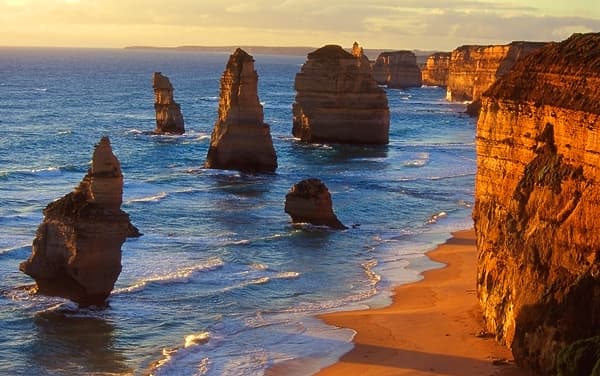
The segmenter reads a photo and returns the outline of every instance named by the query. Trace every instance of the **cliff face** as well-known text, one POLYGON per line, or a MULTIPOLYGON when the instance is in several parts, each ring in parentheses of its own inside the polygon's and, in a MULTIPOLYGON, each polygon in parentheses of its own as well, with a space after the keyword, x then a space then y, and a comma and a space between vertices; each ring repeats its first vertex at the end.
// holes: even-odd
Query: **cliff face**
POLYGON ((259 101, 257 92, 258 88, 258 76, 254 68, 254 59, 239 47, 230 57, 225 70, 221 79, 221 88, 218 117, 213 130, 205 167, 209 168, 235 170, 254 172, 274 172, 277 167, 277 158, 273 145, 269 126, 264 123, 263 108, 259 101))
POLYGON ((360 144, 384 144, 388 143, 389 115, 387 99, 384 89, 380 88, 372 77, 370 65, 366 59, 357 57, 343 50, 340 46, 328 45, 308 54, 308 58, 295 79, 296 98, 293 107, 293 135, 305 142, 326 142, 360 144))
POLYGON ((422 76, 422 85, 435 86, 446 87, 448 83, 449 69, 451 53, 446 52, 434 53, 428 57, 425 65, 421 72, 422 76))
POLYGON ((378 84, 384 84, 391 88, 397 88, 420 87, 422 83, 421 72, 416 61, 416 55, 410 51, 396 51, 394 52, 384 52, 379 55, 373 66, 373 76, 378 84))
POLYGON ((462 46, 452 51, 450 59, 447 89, 447 99, 451 101, 473 101, 474 105, 467 111, 472 115, 477 115, 480 106, 479 99, 482 93, 486 90, 500 77, 506 74, 514 65, 517 60, 543 47, 546 43, 530 42, 513 42, 507 45, 477 46, 462 46))
POLYGON ((32 254, 28 260, 20 264, 20 270, 35 279, 39 293, 69 298, 83 306, 90 305, 102 305, 110 293, 121 271, 121 246, 127 237, 140 235, 130 222, 127 214, 121 210, 123 179, 119 162, 113 154, 108 138, 104 137, 96 147, 93 156, 92 167, 76 189, 62 198, 48 205, 44 211, 44 220, 38 229, 33 244, 32 254))
POLYGON ((173 94, 173 88, 167 76, 162 76, 161 72, 155 72, 153 76, 153 85, 155 97, 156 125, 155 133, 162 134, 166 133, 173 134, 182 134, 185 132, 184 125, 184 120, 179 105, 174 101, 173 94))
POLYGON ((477 152, 476 201, 473 214, 478 243, 478 294, 484 313, 487 330, 511 348, 518 363, 541 374, 553 374, 557 351, 577 339, 600 335, 600 190, 600 34, 576 34, 561 43, 551 44, 521 60, 510 73, 494 84, 482 97, 482 107, 477 127, 477 152))

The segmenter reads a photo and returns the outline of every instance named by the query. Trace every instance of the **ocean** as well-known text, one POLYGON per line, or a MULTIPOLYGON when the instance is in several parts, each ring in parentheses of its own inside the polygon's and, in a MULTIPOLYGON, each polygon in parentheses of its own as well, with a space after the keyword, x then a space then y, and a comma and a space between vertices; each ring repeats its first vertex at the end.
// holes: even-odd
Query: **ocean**
POLYGON ((420 271, 440 266, 423 255, 457 230, 471 227, 475 167, 475 121, 463 114, 464 104, 446 102, 443 88, 429 87, 387 91, 391 117, 389 146, 372 147, 301 143, 291 136, 295 76, 305 57, 254 55, 259 81, 259 95, 278 157, 278 172, 266 175, 202 169, 217 113, 220 79, 229 54, 162 51, 0 48, 0 226, 0 375, 261 375, 271 365, 291 359, 305 359, 297 373, 307 375, 335 361, 352 347, 353 330, 328 327, 314 316, 329 311, 389 305, 392 286, 420 279, 420 271), (44 206, 72 191, 88 170, 94 145, 107 134, 124 173, 124 209, 144 236, 126 241, 122 248, 122 271, 106 309, 81 309, 65 299, 30 295, 24 288, 34 281, 18 270, 18 264, 28 258, 44 206), (294 228, 283 210, 285 195, 294 183, 309 177, 321 178, 330 189, 337 218, 352 229, 337 232, 315 227, 294 228), (152 73, 159 70, 170 78, 185 119, 186 133, 180 136, 149 135, 155 126, 152 73))

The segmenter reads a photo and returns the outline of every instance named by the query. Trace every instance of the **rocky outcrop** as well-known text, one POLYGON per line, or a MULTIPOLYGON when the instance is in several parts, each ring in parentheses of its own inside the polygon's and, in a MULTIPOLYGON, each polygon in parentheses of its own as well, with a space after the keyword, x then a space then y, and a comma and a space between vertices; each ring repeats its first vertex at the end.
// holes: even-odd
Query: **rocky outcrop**
POLYGON ((130 223, 128 215, 120 209, 122 198, 123 179, 119 161, 113 154, 108 137, 103 137, 93 153, 92 166, 77 188, 62 198, 48 205, 44 210, 44 219, 37 231, 30 258, 20 264, 20 270, 35 279, 38 293, 68 298, 83 306, 104 304, 112 289, 121 271, 121 246, 127 237, 140 236, 136 228, 130 223))
POLYGON ((384 52, 380 54, 373 65, 373 76, 378 84, 385 85, 389 88, 397 88, 420 87, 422 83, 421 71, 417 64, 416 55, 410 51, 396 51, 394 52, 384 52))
POLYGON ((254 68, 254 59, 239 47, 230 57, 225 70, 221 79, 221 89, 218 113, 218 118, 214 126, 209 149, 205 165, 206 168, 237 170, 248 172, 274 172, 277 167, 277 158, 273 145, 269 126, 264 123, 263 108, 259 101, 257 92, 258 82, 258 75, 254 68))
POLYGON ((510 73, 494 84, 482 97, 482 107, 477 126, 477 155, 476 200, 473 215, 477 235, 478 255, 477 290, 485 318, 486 329, 511 348, 517 362, 539 374, 553 374, 556 355, 561 348, 576 340, 600 335, 600 34, 576 34, 563 42, 550 44, 518 62, 510 73))
POLYGON ((389 112, 387 98, 384 90, 380 88, 372 77, 370 65, 367 60, 347 52, 337 45, 328 45, 308 54, 308 58, 295 79, 296 98, 293 107, 293 135, 305 142, 324 142, 358 144, 388 144, 389 112))
POLYGON ((182 134, 185 132, 184 125, 184 120, 179 105, 174 101, 173 94, 173 87, 167 77, 161 74, 161 72, 155 72, 153 76, 153 85, 155 97, 156 125, 155 133, 160 134, 182 134))
POLYGON ((422 77, 422 85, 435 86, 446 87, 448 84, 449 69, 451 53, 447 52, 440 52, 430 55, 427 59, 425 65, 421 71, 422 77))
POLYGON ((327 187, 321 180, 314 178, 303 180, 292 187, 286 196, 285 203, 285 212, 290 215, 292 219, 292 223, 308 223, 319 226, 327 226, 336 229, 344 229, 348 228, 341 223, 333 212, 331 196, 327 187))
POLYGON ((466 110, 470 115, 477 116, 480 106, 479 96, 486 90, 499 78, 507 73, 519 59, 543 47, 546 43, 532 42, 513 42, 506 45, 474 46, 462 46, 452 51, 450 61, 446 96, 448 101, 473 101, 472 105, 466 110))

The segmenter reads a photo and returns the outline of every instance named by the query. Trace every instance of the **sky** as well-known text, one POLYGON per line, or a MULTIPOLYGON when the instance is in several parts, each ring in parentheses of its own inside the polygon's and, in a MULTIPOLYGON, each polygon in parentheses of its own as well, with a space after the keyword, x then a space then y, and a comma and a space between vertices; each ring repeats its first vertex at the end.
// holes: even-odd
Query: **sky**
POLYGON ((575 32, 600 32, 600 0, 457 0, 172 0, 0 0, 0 46, 86 47, 101 48, 118 48, 134 45, 169 47, 188 45, 216 46, 221 45, 309 46, 316 47, 331 43, 349 46, 356 40, 366 48, 441 50, 449 51, 463 44, 504 44, 514 40, 555 41, 563 40, 575 32))

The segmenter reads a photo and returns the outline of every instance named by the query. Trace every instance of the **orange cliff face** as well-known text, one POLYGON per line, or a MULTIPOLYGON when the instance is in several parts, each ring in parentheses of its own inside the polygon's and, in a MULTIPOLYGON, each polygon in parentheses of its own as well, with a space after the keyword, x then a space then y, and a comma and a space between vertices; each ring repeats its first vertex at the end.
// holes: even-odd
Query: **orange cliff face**
POLYGON ((447 85, 447 101, 472 101, 477 103, 474 109, 468 111, 471 115, 476 115, 479 108, 478 101, 482 93, 486 90, 499 78, 506 74, 514 65, 517 60, 543 47, 546 43, 532 42, 513 42, 506 45, 476 46, 462 46, 452 51, 449 64, 449 71, 447 85))
POLYGON ((441 52, 430 55, 427 59, 424 67, 421 72, 423 85, 446 87, 448 83, 449 68, 451 53, 447 52, 441 52))
POLYGON ((392 52, 384 52, 379 55, 372 67, 373 73, 373 78, 380 84, 385 84, 389 88, 397 88, 420 87, 422 83, 420 69, 417 64, 416 55, 411 51, 396 51, 392 52))
POLYGON ((563 42, 550 44, 517 63, 512 71, 497 82, 483 95, 476 136, 477 153, 476 200, 473 215, 477 234, 478 256, 477 288, 485 319, 487 330, 512 349, 516 362, 541 374, 553 374, 557 352, 566 345, 578 339, 600 335, 600 33, 592 34, 576 34, 563 42))

